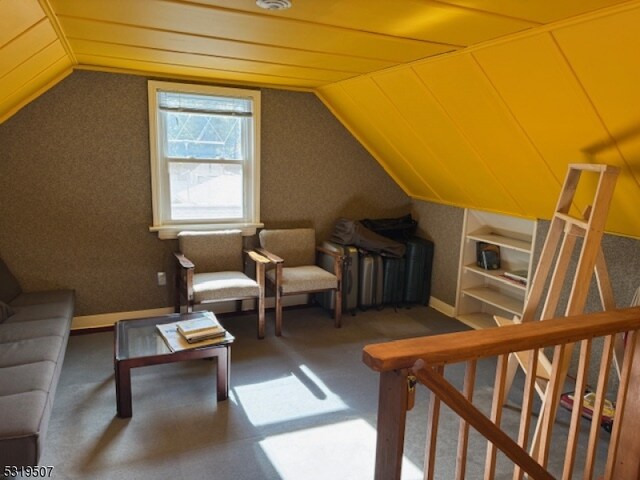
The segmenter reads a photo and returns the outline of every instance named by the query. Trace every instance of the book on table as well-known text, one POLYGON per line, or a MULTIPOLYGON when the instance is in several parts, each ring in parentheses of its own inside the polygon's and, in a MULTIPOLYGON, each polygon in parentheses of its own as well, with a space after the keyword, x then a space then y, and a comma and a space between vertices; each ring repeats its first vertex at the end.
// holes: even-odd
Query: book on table
POLYGON ((160 324, 156 326, 161 336, 168 347, 173 352, 219 344, 234 340, 234 337, 225 330, 219 335, 215 337, 203 339, 199 341, 189 342, 186 339, 178 330, 178 322, 172 322, 174 323, 160 324))
POLYGON ((210 312, 202 312, 201 316, 195 318, 177 322, 177 330, 189 343, 193 343, 208 339, 220 337, 225 335, 226 331, 222 325, 218 321, 214 314, 210 312))

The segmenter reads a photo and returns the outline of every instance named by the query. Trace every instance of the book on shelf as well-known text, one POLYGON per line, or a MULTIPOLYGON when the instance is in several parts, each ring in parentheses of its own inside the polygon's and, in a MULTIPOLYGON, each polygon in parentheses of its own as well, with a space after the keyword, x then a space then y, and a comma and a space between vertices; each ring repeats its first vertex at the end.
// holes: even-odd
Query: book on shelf
POLYGON ((186 339, 178 330, 178 322, 172 322, 174 323, 160 324, 155 326, 168 347, 172 352, 214 345, 234 340, 234 337, 225 330, 222 334, 212 338, 204 339, 200 341, 190 343, 186 339))
POLYGON ((207 339, 219 337, 224 335, 226 331, 212 312, 201 312, 197 318, 194 318, 177 322, 177 331, 190 343, 198 342, 207 339))
POLYGON ((508 271, 508 270, 503 272, 502 276, 508 279, 518 283, 526 286, 528 281, 528 274, 527 270, 518 270, 508 271))

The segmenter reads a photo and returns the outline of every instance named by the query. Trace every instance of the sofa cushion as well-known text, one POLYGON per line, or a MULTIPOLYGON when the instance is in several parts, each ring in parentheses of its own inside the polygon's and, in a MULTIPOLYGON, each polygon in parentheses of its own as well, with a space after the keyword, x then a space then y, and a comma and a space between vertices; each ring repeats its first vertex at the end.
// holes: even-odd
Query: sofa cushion
POLYGON ((7 367, 24 364, 33 363, 44 361, 50 361, 56 363, 59 359, 61 351, 64 351, 64 343, 67 339, 51 335, 51 337, 41 337, 0 344, 0 367, 7 367))
POLYGON ((69 331, 69 324, 68 317, 57 317, 43 320, 36 320, 25 322, 10 322, 0 325, 0 344, 41 337, 55 336, 60 337, 66 337, 69 331))
POLYGON ((0 396, 14 395, 32 391, 40 391, 48 393, 51 389, 55 376, 55 371, 56 367, 55 363, 47 361, 48 362, 39 362, 0 368, 0 376, 3 380, 0 384, 0 396))
POLYGON ((49 417, 51 408, 47 392, 39 391, 30 391, 12 395, 0 396, 0 412, 2 412, 2 422, 0 422, 0 437, 2 441, 2 464, 7 465, 34 465, 33 460, 38 459, 42 449, 42 444, 46 431, 46 424, 49 417))
POLYGON ((7 303, 9 303, 17 297, 22 291, 20 285, 3 260, 0 257, 0 301, 7 303))
POLYGON ((9 305, 2 301, 0 301, 0 323, 2 323, 8 318, 15 313, 14 311, 9 305))
POLYGON ((53 304, 36 305, 27 307, 17 307, 13 306, 14 314, 6 320, 6 324, 17 323, 29 323, 33 321, 45 320, 51 318, 60 318, 58 317, 68 318, 72 317, 72 311, 73 307, 68 305, 51 303, 53 304))

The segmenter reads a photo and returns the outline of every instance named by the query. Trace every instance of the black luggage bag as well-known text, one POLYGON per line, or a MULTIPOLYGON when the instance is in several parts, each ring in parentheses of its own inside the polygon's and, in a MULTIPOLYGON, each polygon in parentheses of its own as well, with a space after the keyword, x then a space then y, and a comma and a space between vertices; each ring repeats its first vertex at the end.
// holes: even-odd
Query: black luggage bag
POLYGON ((406 303, 416 303, 428 305, 430 297, 431 285, 431 275, 433 262, 434 246, 432 241, 418 237, 411 237, 406 244, 406 255, 405 280, 403 300, 406 303))
POLYGON ((385 305, 390 305, 396 308, 401 305, 404 300, 404 290, 406 263, 405 258, 383 257, 383 290, 382 303, 385 305))

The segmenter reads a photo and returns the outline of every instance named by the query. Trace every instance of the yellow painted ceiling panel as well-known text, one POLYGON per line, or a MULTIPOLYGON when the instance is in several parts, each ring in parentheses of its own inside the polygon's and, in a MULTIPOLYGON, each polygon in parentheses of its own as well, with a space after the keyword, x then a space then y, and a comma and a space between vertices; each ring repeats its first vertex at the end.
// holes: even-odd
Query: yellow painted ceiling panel
POLYGON ((595 158, 611 158, 610 163, 620 166, 621 171, 612 205, 608 228, 612 231, 640 237, 640 139, 640 89, 640 58, 638 54, 640 50, 640 8, 636 7, 557 30, 553 34, 584 89, 608 134, 594 140, 585 150, 595 158))
POLYGON ((628 0, 536 0, 532 1, 496 0, 440 0, 445 3, 498 13, 502 15, 544 23, 548 23, 600 9, 605 7, 623 3, 628 0))
MULTIPOLYGON (((594 106, 616 143, 636 180, 640 183, 640 71, 640 7, 637 3, 632 9, 554 31, 554 35, 594 106)), ((598 151, 598 144, 591 146, 593 152, 598 151)))
POLYGON ((40 21, 45 18, 45 14, 37 0, 0 0, 0 48, 27 30, 40 21))
MULTIPOLYGON (((552 170, 559 181, 563 180, 569 163, 605 163, 625 168, 621 156, 615 149, 609 148, 595 154, 587 150, 592 145, 606 143, 609 136, 600 118, 553 39, 547 33, 483 49, 474 53, 483 69, 506 102, 520 124, 552 170)), ((634 212, 625 212, 625 198, 639 192, 637 185, 628 185, 624 172, 617 185, 608 226, 608 231, 621 231, 620 222, 632 221, 640 225, 640 208, 634 212)), ((594 191, 587 188, 578 191, 576 198, 580 212, 592 202, 594 191)), ((541 218, 550 218, 551 211, 541 218)), ((552 197, 552 192, 544 193, 552 197)))
POLYGON ((212 71, 242 72, 317 81, 318 83, 338 81, 350 75, 339 72, 325 70, 302 68, 276 64, 263 64, 239 59, 215 57, 211 56, 186 53, 169 52, 162 50, 127 46, 80 40, 71 40, 70 44, 77 57, 88 55, 103 58, 102 65, 110 66, 111 58, 116 58, 124 60, 141 61, 167 65, 205 68, 212 71))
POLYGON ((480 188, 485 188, 490 192, 495 191, 496 197, 491 205, 485 203, 485 208, 532 217, 537 217, 555 208, 555 197, 541 196, 540 192, 554 187, 553 178, 540 157, 499 98, 481 70, 470 55, 465 54, 434 62, 416 64, 414 68, 451 118, 453 122, 473 148, 477 156, 476 167, 468 172, 465 183, 480 188))
POLYGON ((93 70, 140 73, 149 75, 198 81, 204 79, 208 81, 259 86, 267 86, 288 87, 292 89, 312 89, 320 86, 322 82, 317 81, 240 72, 218 70, 214 71, 206 68, 189 66, 164 64, 139 60, 112 58, 105 62, 104 57, 81 54, 76 56, 79 63, 79 68, 85 68, 84 65, 91 65, 88 69, 93 70), (102 68, 96 66, 107 64, 109 65, 102 68))
MULTIPOLYGON (((343 82, 318 89, 318 94, 325 104, 329 106, 334 113, 349 129, 378 161, 381 165, 403 189, 409 195, 439 201, 440 199, 431 189, 428 184, 421 178, 413 166, 400 154, 395 146, 388 137, 374 121, 368 110, 362 108, 347 91, 343 82)), ((359 83, 361 78, 354 82, 359 83)))
POLYGON ((118 24, 109 24, 97 21, 72 18, 65 18, 63 24, 65 35, 71 40, 89 40, 108 43, 121 43, 124 38, 129 45, 134 46, 186 53, 191 53, 257 61, 268 64, 278 64, 311 68, 324 68, 330 64, 332 70, 357 74, 390 67, 395 63, 381 60, 337 55, 238 42, 196 35, 149 29, 118 24))
MULTIPOLYGON (((323 0, 319 2, 308 1, 294 2, 294 7, 277 14, 284 18, 302 20, 306 22, 328 25, 334 25, 344 28, 363 31, 380 32, 390 36, 405 37, 460 46, 465 46, 529 28, 537 24, 528 21, 460 7, 439 2, 419 0, 407 0, 392 3, 388 0, 323 0)), ((260 11, 253 0, 194 0, 198 3, 255 13, 260 11)))
MULTIPOLYGON (((11 91, 2 90, 4 94, 0 98, 0 123, 4 121, 25 105, 25 102, 29 102, 50 88, 63 79, 72 72, 71 63, 68 56, 64 55, 45 68, 27 69, 25 70, 36 74, 15 90, 11 91)), ((0 81, 0 89, 2 84, 3 78, 0 81)))
POLYGON ((429 160, 428 167, 428 178, 433 180, 434 187, 442 198, 451 204, 464 205, 474 205, 484 197, 475 198, 466 186, 463 180, 469 170, 477 160, 463 138, 451 123, 430 93, 411 68, 399 68, 377 74, 371 78, 385 93, 402 115, 405 128, 412 130, 417 137, 415 145, 411 144, 406 147, 424 151, 424 158, 429 160))
MULTIPOLYGON (((200 5, 168 1, 138 0, 134 2, 127 0, 51 0, 53 8, 64 26, 64 17, 78 17, 180 32, 224 38, 263 45, 277 46, 336 54, 401 62, 410 61, 440 52, 449 51, 451 47, 416 40, 399 38, 289 20, 274 16, 269 17, 223 9, 215 9, 200 5)), ((127 42, 126 38, 119 41, 127 42)))
POLYGON ((50 23, 45 18, 24 33, 2 47, 0 47, 0 78, 9 73, 12 69, 16 68, 22 63, 38 52, 52 43, 58 40, 58 38, 50 23))
MULTIPOLYGON (((361 77, 357 81, 345 82, 342 85, 345 91, 358 107, 366 113, 378 130, 383 132, 388 141, 395 147, 396 153, 394 163, 398 164, 398 159, 402 159, 406 164, 410 165, 413 171, 432 192, 440 199, 444 199, 441 190, 447 191, 450 187, 439 178, 443 171, 430 168, 433 161, 431 152, 425 148, 420 139, 415 132, 388 99, 379 87, 368 77, 361 77)), ((424 196, 424 187, 416 194, 424 196)))
POLYGON ((50 66, 58 62, 63 58, 68 58, 66 53, 59 41, 56 41, 34 55, 4 76, 0 80, 0 91, 7 96, 22 88, 27 87, 27 91, 31 90, 35 91, 36 88, 31 89, 27 86, 44 71, 50 66))

